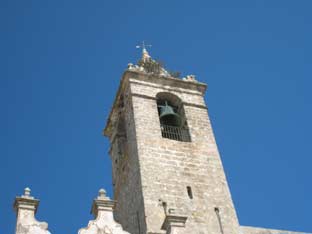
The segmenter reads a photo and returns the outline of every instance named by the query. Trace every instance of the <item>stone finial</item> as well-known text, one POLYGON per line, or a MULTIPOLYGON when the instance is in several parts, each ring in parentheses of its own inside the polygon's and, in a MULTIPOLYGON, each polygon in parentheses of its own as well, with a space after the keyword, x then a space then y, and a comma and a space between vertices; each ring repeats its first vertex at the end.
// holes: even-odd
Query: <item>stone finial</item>
POLYGON ((95 220, 93 220, 89 221, 88 225, 86 228, 82 228, 77 232, 80 234, 96 234, 100 233, 117 234, 129 234, 129 233, 123 230, 121 225, 116 222, 113 217, 113 210, 115 203, 116 202, 112 200, 106 195, 106 191, 104 189, 100 189, 98 193, 98 196, 94 199, 91 210, 92 214, 95 216, 95 220))
POLYGON ((24 195, 21 196, 23 197, 27 197, 31 198, 30 193, 31 195, 31 189, 28 187, 27 186, 24 190, 24 195))
POLYGON ((31 189, 28 187, 27 186, 24 190, 24 194, 19 197, 16 197, 14 204, 14 208, 17 213, 21 209, 25 209, 32 210, 35 214, 36 212, 39 204, 39 200, 34 198, 33 196, 30 196, 31 189))
POLYGON ((132 63, 128 63, 127 69, 128 68, 130 70, 134 69, 134 65, 132 63))
POLYGON ((101 188, 99 191, 99 195, 98 198, 106 198, 106 193, 105 189, 101 188))
POLYGON ((91 212, 94 216, 95 217, 97 217, 99 211, 103 210, 112 211, 115 205, 115 201, 111 200, 110 198, 106 196, 106 192, 103 188, 99 190, 97 198, 95 198, 92 205, 91 212))
POLYGON ((39 200, 29 195, 31 191, 28 187, 24 189, 24 194, 19 197, 16 197, 14 204, 14 210, 16 211, 17 215, 16 230, 16 234, 49 234, 51 233, 47 230, 49 225, 45 222, 40 222, 36 220, 35 215, 36 212, 39 204, 39 200))
POLYGON ((151 57, 148 52, 146 48, 147 47, 151 47, 151 45, 144 44, 146 43, 144 42, 143 40, 141 45, 137 45, 136 48, 141 48, 142 50, 142 61, 146 61, 150 59, 151 59, 151 57))
POLYGON ((197 82, 196 77, 195 75, 187 75, 187 76, 183 78, 183 80, 193 82, 197 82))
POLYGON ((146 49, 147 48, 143 48, 142 53, 142 60, 145 61, 151 58, 151 57, 146 49))

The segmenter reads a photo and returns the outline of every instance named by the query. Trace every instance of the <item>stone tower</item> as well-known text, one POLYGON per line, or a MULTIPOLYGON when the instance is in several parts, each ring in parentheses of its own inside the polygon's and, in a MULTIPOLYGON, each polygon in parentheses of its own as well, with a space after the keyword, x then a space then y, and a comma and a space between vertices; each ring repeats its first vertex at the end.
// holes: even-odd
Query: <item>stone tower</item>
POLYGON ((239 225, 220 157, 218 151, 204 98, 207 85, 196 81, 194 76, 190 75, 182 79, 177 78, 170 74, 158 63, 152 59, 144 47, 142 58, 137 65, 129 64, 122 77, 116 97, 103 134, 109 138, 111 144, 110 153, 112 161, 113 173, 114 199, 118 201, 115 210, 115 218, 123 227, 127 231, 134 234, 159 234, 163 233, 208 234, 216 234, 239 233, 239 225))
MULTIPOLYGON (((128 64, 128 69, 123 74, 114 104, 105 127, 104 134, 109 137, 111 144, 110 152, 113 170, 114 200, 107 197, 105 189, 100 189, 98 195, 92 202, 91 212, 94 216, 94 220, 90 220, 86 227, 79 229, 78 234, 312 234, 246 226, 240 226, 235 211, 216 144, 204 99, 206 85, 197 81, 193 75, 180 79, 169 73, 157 62, 150 57, 145 48, 143 48, 143 56, 137 65, 128 64)), ((23 195, 16 197, 13 206, 17 216, 15 234, 50 234, 47 222, 38 222, 35 216, 39 204, 39 200, 30 195, 30 189, 26 188, 23 195)))

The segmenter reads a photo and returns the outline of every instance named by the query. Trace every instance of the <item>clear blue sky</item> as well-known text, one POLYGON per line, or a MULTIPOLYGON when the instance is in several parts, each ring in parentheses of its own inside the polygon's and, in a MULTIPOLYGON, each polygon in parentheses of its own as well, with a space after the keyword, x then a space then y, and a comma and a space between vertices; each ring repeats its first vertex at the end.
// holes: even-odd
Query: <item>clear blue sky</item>
POLYGON ((79 228, 86 226, 91 217, 89 213, 92 201, 100 187, 106 188, 111 196, 111 167, 108 152, 108 141, 101 134, 118 86, 121 75, 129 62, 136 62, 141 54, 135 47, 142 39, 154 45, 149 51, 153 57, 164 61, 168 69, 197 75, 198 80, 208 83, 206 99, 233 198, 241 224, 312 232, 311 212, 312 208, 311 168, 312 160, 311 138, 312 128, 312 71, 312 0, 275 0, 253 1, 248 0, 204 1, 109 1, 56 0, 52 1, 32 0, 1 0, 0 5, 0 103, 1 107, 0 124, 0 187, 0 234, 14 233, 15 217, 12 208, 14 197, 21 194, 25 186, 30 186, 34 196, 40 198, 41 202, 37 216, 39 220, 48 221, 51 233, 77 233, 79 228))

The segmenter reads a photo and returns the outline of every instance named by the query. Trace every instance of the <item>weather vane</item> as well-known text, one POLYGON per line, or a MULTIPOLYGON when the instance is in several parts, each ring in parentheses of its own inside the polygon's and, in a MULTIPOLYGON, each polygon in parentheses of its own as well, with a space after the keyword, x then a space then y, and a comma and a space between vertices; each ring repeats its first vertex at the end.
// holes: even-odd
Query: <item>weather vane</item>
POLYGON ((143 40, 141 45, 137 45, 136 48, 142 48, 142 50, 146 50, 146 47, 152 47, 152 45, 146 45, 144 41, 143 40))

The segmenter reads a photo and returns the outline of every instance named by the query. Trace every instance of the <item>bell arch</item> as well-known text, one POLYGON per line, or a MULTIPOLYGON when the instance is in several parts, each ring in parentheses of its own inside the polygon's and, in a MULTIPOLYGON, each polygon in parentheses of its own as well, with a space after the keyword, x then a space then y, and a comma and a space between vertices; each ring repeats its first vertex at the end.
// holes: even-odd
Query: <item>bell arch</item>
POLYGON ((177 96, 173 94, 166 92, 157 93, 156 97, 158 112, 162 137, 171 139, 179 141, 190 142, 191 140, 187 123, 187 120, 185 114, 182 100, 177 96))

